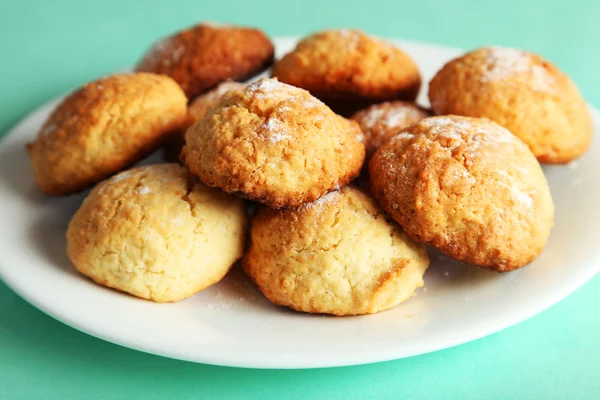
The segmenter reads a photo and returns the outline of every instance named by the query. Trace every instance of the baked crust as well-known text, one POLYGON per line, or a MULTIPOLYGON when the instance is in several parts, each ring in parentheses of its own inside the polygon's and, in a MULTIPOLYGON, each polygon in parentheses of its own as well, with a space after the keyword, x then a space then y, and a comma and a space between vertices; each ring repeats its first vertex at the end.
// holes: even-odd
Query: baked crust
POLYGON ((243 259, 243 268, 266 297, 275 304, 286 306, 302 312, 341 315, 369 314, 389 309, 412 296, 417 288, 423 285, 423 275, 430 262, 424 247, 413 242, 377 205, 371 197, 350 185, 338 191, 332 192, 313 203, 307 203, 296 209, 275 210, 260 206, 253 219, 250 246, 243 259))
POLYGON ((187 98, 175 81, 168 77, 147 73, 136 73, 109 76, 87 84, 70 95, 55 109, 41 128, 35 141, 26 146, 32 163, 36 184, 41 190, 50 195, 66 195, 83 190, 125 168, 152 152, 170 137, 184 127, 187 119, 187 98))
POLYGON ((487 119, 452 116, 429 117, 386 142, 374 155, 369 165, 372 192, 380 204, 405 230, 415 240, 433 245, 449 256, 458 260, 500 272, 513 270, 529 263, 541 252, 547 242, 553 224, 554 206, 544 174, 539 164, 527 146, 503 127, 487 119))
POLYGON ((229 25, 219 26, 204 23, 176 33, 155 43, 142 58, 137 67, 138 71, 152 72, 169 76, 179 83, 188 97, 192 99, 208 90, 229 79, 240 81, 244 81, 268 68, 273 63, 274 55, 274 46, 266 35, 256 28, 233 26, 229 25))
POLYGON ((67 253, 76 269, 99 284, 157 302, 168 302, 181 300, 221 280, 233 264, 243 253, 247 224, 247 211, 243 201, 217 190, 206 187, 191 176, 184 166, 174 164, 161 164, 137 168, 125 171, 97 185, 72 218, 67 231, 67 253))

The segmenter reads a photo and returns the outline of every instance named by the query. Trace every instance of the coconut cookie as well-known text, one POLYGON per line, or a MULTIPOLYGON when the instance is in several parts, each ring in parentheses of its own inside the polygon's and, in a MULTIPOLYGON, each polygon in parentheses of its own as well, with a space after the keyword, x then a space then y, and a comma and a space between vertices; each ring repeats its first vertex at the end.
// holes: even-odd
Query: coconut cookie
POLYGON ((504 126, 527 144, 540 162, 555 164, 567 163, 583 154, 589 146, 593 130, 590 114, 586 104, 575 85, 568 76, 551 63, 537 55, 520 50, 507 48, 486 47, 471 52, 448 63, 440 70, 431 82, 429 88, 429 97, 435 114, 452 114, 476 117, 487 117, 504 126))
POLYGON ((395 99, 414 101, 419 91, 421 80, 419 71, 415 63, 406 53, 384 40, 370 36, 358 30, 328 30, 311 35, 300 41, 294 50, 285 56, 274 65, 272 74, 281 81, 307 90, 345 116, 372 103, 395 99))
POLYGON ((243 81, 259 73, 267 68, 272 64, 274 56, 274 46, 266 35, 258 29, 228 25, 224 26, 218 26, 204 23, 176 33, 155 43, 138 64, 137 70, 168 75, 181 85, 187 96, 192 99, 222 82, 229 79, 243 81))
POLYGON ((415 240, 433 245, 449 256, 462 261, 500 272, 513 270, 529 263, 542 251, 548 239, 553 223, 554 206, 543 171, 528 146, 500 125, 486 119, 451 116, 429 117, 386 142, 374 155, 369 165, 372 192, 380 204, 405 230, 415 240))
POLYGON ((183 128, 187 120, 187 98, 175 81, 168 77, 147 73, 137 73, 110 76, 85 85, 67 97, 52 113, 39 132, 35 142, 28 144, 27 149, 32 163, 37 186, 48 195, 65 195, 81 191, 123 169, 153 151, 169 137, 183 128))
POLYGON ((306 91, 271 79, 261 79, 244 89, 227 93, 217 107, 212 108, 204 118, 193 125, 186 132, 186 145, 181 157, 192 173, 198 176, 205 184, 267 205, 274 208, 298 206, 306 202, 314 201, 324 194, 346 184, 358 175, 364 161, 365 152, 358 123, 340 117, 306 91))
POLYGON ((250 246, 243 259, 243 268, 262 292, 271 302, 305 312, 341 315, 370 314, 388 309, 411 297, 417 288, 423 286, 423 276, 429 264, 427 253, 422 246, 415 243, 392 221, 387 216, 367 194, 351 186, 347 186, 339 191, 332 192, 312 203, 305 204, 296 209, 274 210, 260 206, 252 222, 250 246))
POLYGON ((246 206, 241 200, 214 189, 209 188, 195 180, 183 166, 175 164, 163 164, 143 167, 125 171, 97 185, 72 218, 67 231, 67 252, 76 269, 99 284, 157 302, 168 302, 181 300, 221 280, 243 252, 247 222, 246 206))
POLYGON ((366 151, 366 159, 369 160, 375 152, 386 140, 410 126, 431 115, 429 111, 419 106, 414 103, 401 101, 394 101, 375 104, 355 114, 350 118, 358 122, 363 132, 366 151))
MULTIPOLYGON (((233 81, 226 81, 217 86, 217 87, 206 93, 197 97, 188 107, 188 127, 196 121, 202 118, 207 113, 208 109, 217 105, 224 94, 232 90, 238 90, 247 86, 247 84, 233 81)), ((170 139, 165 147, 165 159, 170 162, 178 162, 181 151, 185 143, 184 135, 186 130, 182 130, 181 135, 175 135, 170 139)))

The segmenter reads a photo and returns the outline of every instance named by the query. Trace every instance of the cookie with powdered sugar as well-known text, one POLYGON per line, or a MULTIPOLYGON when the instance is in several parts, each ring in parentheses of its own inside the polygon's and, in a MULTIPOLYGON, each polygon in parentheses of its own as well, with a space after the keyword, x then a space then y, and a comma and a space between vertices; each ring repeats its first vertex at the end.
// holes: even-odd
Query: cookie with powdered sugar
POLYGON ((197 175, 205 184, 275 208, 294 207, 317 199, 326 193, 347 184, 358 175, 364 162, 365 150, 361 140, 361 131, 357 123, 346 119, 336 114, 327 106, 304 90, 279 82, 275 79, 261 79, 243 89, 227 93, 218 105, 210 109, 203 119, 197 122, 188 129, 185 136, 186 145, 182 153, 182 159, 193 174, 197 175))
POLYGON ((368 194, 350 185, 326 195, 315 202, 305 204, 295 209, 275 210, 260 206, 252 222, 250 246, 243 258, 243 268, 261 291, 271 302, 304 312, 343 315, 370 314, 391 308, 411 297, 417 288, 423 286, 423 276, 429 264, 428 256, 423 246, 412 241, 395 222, 391 221, 387 215, 368 194))
POLYGON ((77 270, 101 285, 157 302, 169 302, 181 300, 221 280, 236 260, 242 256, 248 223, 247 210, 242 200, 206 186, 199 182, 183 166, 176 164, 159 164, 127 170, 97 185, 85 200, 70 222, 67 232, 67 254, 77 270))
POLYGON ((369 165, 372 192, 380 204, 405 230, 415 240, 435 246, 447 255, 461 261, 496 271, 510 271, 528 264, 541 252, 547 242, 553 223, 554 207, 549 188, 541 167, 527 145, 503 127, 487 119, 452 116, 429 117, 392 138, 375 153, 369 165))
POLYGON ((539 56, 522 50, 496 47, 484 47, 468 53, 449 62, 438 72, 429 85, 429 96, 435 115, 451 114, 475 117, 486 117, 509 129, 529 146, 540 162, 554 164, 566 163, 582 155, 589 146, 593 132, 591 118, 587 105, 573 81, 553 64, 539 56))
POLYGON ((330 106, 335 111, 343 115, 349 115, 358 110, 376 102, 395 100, 414 101, 420 89, 421 78, 417 65, 408 54, 389 42, 354 29, 328 30, 313 34, 301 40, 293 51, 287 54, 273 66, 272 74, 281 81, 307 90, 330 106))
POLYGON ((248 27, 202 23, 157 41, 144 55, 135 70, 168 75, 181 85, 189 99, 193 99, 204 92, 229 79, 240 81, 244 81, 266 69, 272 64, 274 57, 274 46, 267 36, 260 30, 248 27))

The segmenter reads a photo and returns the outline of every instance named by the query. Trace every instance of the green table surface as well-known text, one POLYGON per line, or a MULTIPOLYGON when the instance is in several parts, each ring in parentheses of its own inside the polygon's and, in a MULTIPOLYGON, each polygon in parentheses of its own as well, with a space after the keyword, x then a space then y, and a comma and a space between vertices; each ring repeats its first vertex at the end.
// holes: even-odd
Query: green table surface
MULTIPOLYGON (((59 323, 26 303, 0 281, 0 399, 147 399, 235 398, 396 399, 600 399, 600 320, 597 309, 600 304, 600 277, 595 278, 567 299, 523 323, 475 342, 430 354, 396 361, 353 367, 305 370, 253 370, 209 366, 167 359, 127 349, 96 339, 59 323)), ((1 135, 40 104, 93 78, 131 66, 153 39, 201 20, 257 25, 272 35, 300 35, 328 27, 357 27, 378 35, 444 44, 464 48, 493 44, 520 47, 540 53, 571 75, 591 104, 600 105, 600 1, 509 0, 493 2, 431 0, 393 1, 238 1, 137 1, 120 0, 86 1, 0 0, 0 131, 1 135)))

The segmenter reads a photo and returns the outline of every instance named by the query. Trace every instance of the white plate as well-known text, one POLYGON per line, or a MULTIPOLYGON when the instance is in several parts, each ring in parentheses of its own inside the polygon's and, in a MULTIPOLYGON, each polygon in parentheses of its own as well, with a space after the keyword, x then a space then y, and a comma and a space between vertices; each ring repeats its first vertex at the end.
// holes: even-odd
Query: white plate
MULTIPOLYGON (((61 198, 46 198, 34 186, 31 167, 24 151, 25 142, 32 139, 54 105, 56 100, 33 113, 8 134, 0 146, 0 273, 6 283, 29 302, 60 321, 89 334, 127 347, 174 358, 219 365, 266 368, 299 368, 353 365, 406 357, 446 348, 485 336, 524 320, 556 303, 594 276, 600 266, 598 243, 600 225, 598 172, 600 168, 600 150, 597 139, 600 132, 600 115, 593 110, 596 139, 587 155, 570 167, 545 167, 556 205, 555 227, 546 250, 533 264, 521 270, 505 274, 496 274, 458 264, 436 255, 425 277, 425 288, 407 302, 389 311, 369 316, 339 318, 308 315, 273 306, 236 269, 220 283, 182 302, 162 305, 134 298, 96 285, 76 273, 65 254, 65 231, 70 217, 80 204, 84 195, 61 198)), ((460 53, 457 49, 401 41, 397 43, 414 57, 427 81, 444 62, 460 53)), ((279 54, 290 49, 296 40, 288 38, 275 40, 279 54)), ((425 92, 420 99, 425 103, 425 92)))

